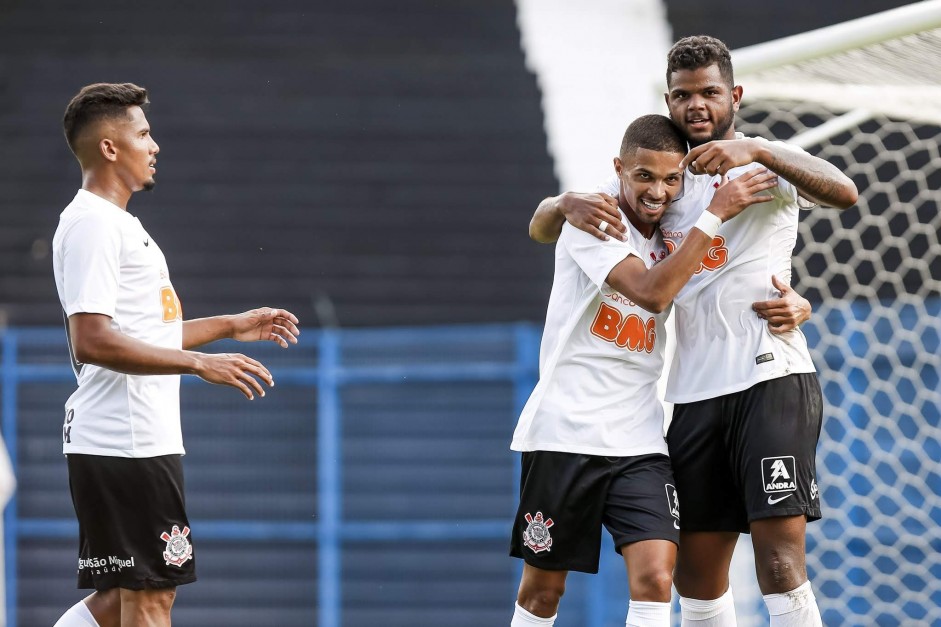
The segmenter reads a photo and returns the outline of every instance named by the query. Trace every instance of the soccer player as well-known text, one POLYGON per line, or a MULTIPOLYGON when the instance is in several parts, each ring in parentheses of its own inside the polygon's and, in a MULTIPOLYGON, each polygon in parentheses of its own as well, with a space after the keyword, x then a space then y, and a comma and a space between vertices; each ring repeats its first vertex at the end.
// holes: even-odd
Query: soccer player
POLYGON ((765 192, 777 184, 774 174, 757 169, 720 188, 682 245, 670 255, 656 224, 683 187, 681 163, 687 142, 666 116, 647 115, 633 122, 627 129, 614 165, 617 182, 618 222, 624 225, 628 239, 601 241, 566 224, 556 245, 556 267, 540 354, 540 379, 521 415, 511 447, 523 453, 520 503, 512 533, 511 555, 526 560, 512 626, 553 625, 568 570, 597 573, 602 525, 610 532, 628 570, 631 600, 626 625, 669 626, 671 585, 679 530, 678 502, 663 434, 663 413, 656 386, 663 366, 664 322, 675 294, 698 268, 720 225, 751 205, 772 200, 765 192))
MULTIPOLYGON (((805 525, 821 516, 814 455, 822 422, 822 397, 804 335, 783 317, 796 300, 788 284, 797 232, 798 210, 819 204, 842 208, 855 204, 858 192, 852 181, 827 162, 789 145, 737 135, 733 121, 744 91, 734 84, 730 52, 722 42, 706 35, 680 39, 668 53, 666 102, 672 118, 693 146, 681 164, 694 176, 685 177, 686 193, 665 212, 660 227, 669 248, 677 247, 695 233, 692 229, 712 199, 721 176, 732 180, 764 167, 781 177, 772 201, 756 207, 721 228, 699 270, 676 297, 677 349, 665 399, 676 403, 667 438, 678 489, 683 496, 683 521, 674 582, 681 597, 683 624, 692 627, 726 627, 736 624, 727 570, 740 532, 752 533, 758 582, 775 627, 821 625, 821 618, 805 569, 805 525), (783 293, 773 306, 752 304, 773 295, 772 286, 783 293), (768 285, 768 274, 781 278, 768 285)), ((554 241, 566 216, 574 226, 599 236, 623 237, 609 201, 598 195, 590 202, 565 194, 540 205, 531 224, 531 234, 540 241, 554 241), (604 229, 597 219, 606 215, 604 229)), ((604 189, 611 195, 618 182, 610 180, 604 189)))
POLYGON ((158 245, 126 207, 133 193, 154 188, 158 148, 143 110, 148 103, 146 89, 128 83, 86 85, 69 103, 64 118, 65 139, 81 165, 82 187, 62 213, 53 241, 55 282, 63 310, 78 387, 66 403, 63 439, 73 503, 79 523, 78 587, 97 590, 63 614, 56 626, 168 627, 176 586, 196 581, 194 551, 184 504, 179 393, 180 374, 195 374, 207 381, 235 387, 250 400, 265 395, 263 384, 275 385, 270 373, 260 362, 239 354, 204 354, 190 349, 223 338, 250 341, 271 340, 286 348, 298 340, 297 318, 288 311, 264 307, 236 315, 183 321, 180 303, 170 281, 167 263, 158 245))

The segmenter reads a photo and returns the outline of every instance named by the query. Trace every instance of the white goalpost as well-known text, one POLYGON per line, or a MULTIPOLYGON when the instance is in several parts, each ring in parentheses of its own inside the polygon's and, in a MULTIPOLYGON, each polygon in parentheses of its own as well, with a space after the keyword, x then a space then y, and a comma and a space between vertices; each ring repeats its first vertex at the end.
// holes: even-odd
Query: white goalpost
MULTIPOLYGON (((805 326, 825 396, 825 420, 816 458, 825 519, 808 527, 808 566, 825 625, 941 625, 941 291, 941 150, 941 0, 932 0, 733 52, 736 82, 744 87, 744 103, 737 128, 747 134, 791 141, 834 163, 855 180, 860 193, 858 205, 845 211, 819 209, 803 213, 794 258, 794 287, 814 303, 814 319, 805 326)), ((763 604, 757 603, 753 615, 764 614, 763 604)))

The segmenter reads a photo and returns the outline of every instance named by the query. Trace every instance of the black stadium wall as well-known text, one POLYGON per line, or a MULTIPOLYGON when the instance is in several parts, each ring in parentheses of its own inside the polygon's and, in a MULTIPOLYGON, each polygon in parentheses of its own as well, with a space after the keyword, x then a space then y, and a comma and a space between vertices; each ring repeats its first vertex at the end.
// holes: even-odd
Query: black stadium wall
MULTIPOLYGON (((60 119, 67 101, 84 83, 132 81, 151 89, 150 119, 160 150, 156 190, 135 195, 130 208, 164 249, 187 318, 268 305, 292 308, 308 326, 376 326, 542 319, 552 272, 552 250, 526 239, 527 220, 540 199, 558 190, 545 135, 536 78, 524 67, 513 3, 508 0, 407 0, 390 4, 381 0, 289 0, 272 4, 210 0, 198 3, 163 3, 155 9, 109 0, 89 4, 75 0, 6 0, 0 4, 0 216, 0 325, 58 325, 62 321, 52 278, 50 245, 58 215, 80 185, 79 169, 62 139, 60 119)), ((668 15, 676 36, 709 32, 739 47, 904 4, 883 0, 848 3, 667 0, 668 15)))

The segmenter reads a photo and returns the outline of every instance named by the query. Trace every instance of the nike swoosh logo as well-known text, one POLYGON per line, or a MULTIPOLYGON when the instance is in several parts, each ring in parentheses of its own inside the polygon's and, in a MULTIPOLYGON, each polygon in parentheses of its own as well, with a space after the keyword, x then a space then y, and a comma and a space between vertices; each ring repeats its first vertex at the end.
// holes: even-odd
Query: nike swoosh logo
POLYGON ((792 494, 788 494, 779 498, 774 498, 770 496, 768 497, 768 501, 767 501, 769 505, 773 505, 786 499, 794 495, 792 494))
POLYGON ((145 248, 147 246, 149 246, 149 238, 144 241, 145 248))

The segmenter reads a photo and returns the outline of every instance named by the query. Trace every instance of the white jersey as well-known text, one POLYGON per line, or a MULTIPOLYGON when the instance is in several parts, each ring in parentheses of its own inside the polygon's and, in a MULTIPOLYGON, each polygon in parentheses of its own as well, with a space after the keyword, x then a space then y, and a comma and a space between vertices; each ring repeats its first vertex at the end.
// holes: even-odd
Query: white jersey
POLYGON ((612 240, 603 242, 566 224, 556 245, 555 273, 540 353, 540 378, 521 414, 510 448, 517 451, 554 451, 619 457, 668 452, 663 437, 663 409, 657 394, 657 382, 663 368, 664 324, 669 312, 652 315, 604 283, 610 271, 630 254, 641 258, 648 268, 667 255, 665 244, 657 232, 647 241, 621 216, 628 227, 629 243, 612 240))
MULTIPOLYGON (((666 390, 666 400, 675 403, 695 402, 744 390, 760 382, 795 373, 815 372, 805 337, 799 328, 783 334, 771 334, 767 324, 752 309, 752 303, 779 297, 770 280, 773 274, 786 284, 790 282, 792 253, 796 243, 799 209, 811 207, 815 204, 800 197, 792 184, 779 177, 779 185, 767 192, 774 200, 753 205, 722 225, 699 269, 674 299, 676 309, 677 347, 666 390)), ((676 250, 713 198, 720 176, 685 174, 683 197, 673 201, 661 220, 661 231, 669 249, 676 250)), ((762 165, 756 162, 728 171, 729 181, 762 165)), ((603 189, 608 193, 618 188, 616 179, 607 181, 603 189)))
MULTIPOLYGON (((56 286, 62 307, 67 317, 77 313, 91 313, 109 316, 114 330, 154 346, 178 349, 182 348, 182 314, 179 301, 171 284, 165 256, 137 219, 119 207, 86 190, 81 190, 62 213, 53 241, 53 258, 56 286)), ((66 420, 63 429, 63 452, 135 458, 183 453, 179 403, 179 375, 127 375, 90 364, 78 364, 72 355, 78 387, 65 404, 66 420)))

